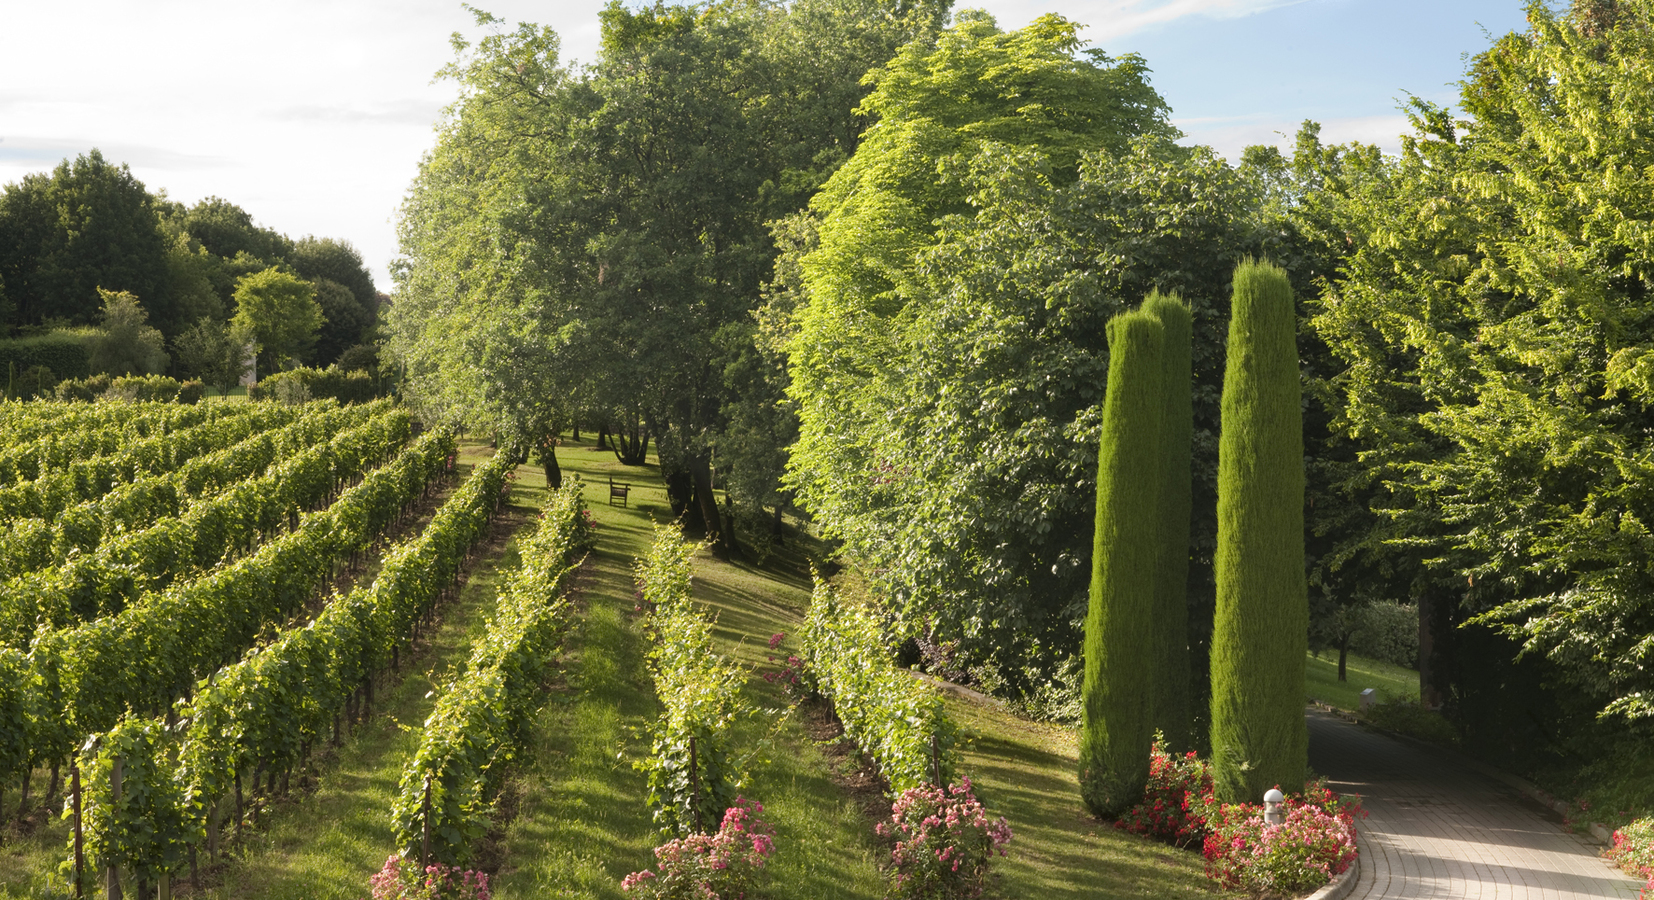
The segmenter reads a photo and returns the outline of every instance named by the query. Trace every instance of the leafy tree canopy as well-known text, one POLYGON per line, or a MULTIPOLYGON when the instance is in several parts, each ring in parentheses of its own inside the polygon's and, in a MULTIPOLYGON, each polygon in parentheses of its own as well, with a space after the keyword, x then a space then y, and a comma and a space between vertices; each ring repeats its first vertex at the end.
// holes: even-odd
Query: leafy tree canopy
POLYGON ((272 267, 239 279, 235 293, 236 311, 232 323, 252 336, 259 346, 258 363, 260 376, 273 373, 291 361, 301 360, 313 344, 324 318, 312 285, 285 271, 272 267))
POLYGON ((1649 536, 1654 374, 1654 258, 1648 241, 1654 132, 1654 2, 1624 0, 1615 4, 1582 4, 1570 15, 1533 2, 1527 32, 1508 34, 1475 59, 1461 93, 1466 119, 1419 100, 1410 105, 1415 130, 1399 157, 1332 179, 1306 204, 1305 227, 1349 253, 1318 308, 1314 328, 1345 367, 1337 376, 1338 424, 1354 443, 1368 472, 1353 489, 1367 491, 1387 516, 1366 539, 1407 551, 1435 576, 1426 588, 1463 599, 1453 621, 1481 612, 1545 657, 1608 712, 1637 717, 1653 715, 1654 579, 1644 562, 1654 549, 1649 536))

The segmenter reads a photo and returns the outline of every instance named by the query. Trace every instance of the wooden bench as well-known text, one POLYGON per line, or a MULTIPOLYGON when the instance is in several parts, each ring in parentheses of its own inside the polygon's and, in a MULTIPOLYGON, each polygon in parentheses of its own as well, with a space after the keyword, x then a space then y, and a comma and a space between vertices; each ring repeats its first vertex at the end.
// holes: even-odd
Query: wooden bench
POLYGON ((611 506, 615 505, 617 499, 623 507, 628 506, 628 497, 630 486, 628 483, 616 483, 611 475, 609 478, 609 501, 611 506))

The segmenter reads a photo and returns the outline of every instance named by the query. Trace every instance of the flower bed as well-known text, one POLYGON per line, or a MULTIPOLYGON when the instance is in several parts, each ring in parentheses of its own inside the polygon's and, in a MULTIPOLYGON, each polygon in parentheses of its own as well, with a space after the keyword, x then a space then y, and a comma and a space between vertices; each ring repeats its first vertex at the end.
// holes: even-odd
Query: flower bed
POLYGON ((1206 862, 1206 875, 1222 887, 1259 894, 1292 895, 1311 891, 1347 870, 1357 857, 1355 820, 1366 815, 1356 796, 1341 797, 1321 782, 1310 783, 1301 794, 1288 795, 1283 804, 1284 823, 1265 824, 1261 803, 1222 804, 1215 798, 1209 764, 1192 754, 1168 754, 1158 736, 1151 753, 1151 774, 1143 802, 1125 813, 1115 824, 1118 828, 1186 847, 1201 845, 1206 862))
POLYGON ((1612 845, 1606 855, 1627 873, 1648 880, 1640 896, 1641 900, 1654 900, 1654 818, 1643 818, 1635 821, 1615 831, 1612 838, 1612 845))

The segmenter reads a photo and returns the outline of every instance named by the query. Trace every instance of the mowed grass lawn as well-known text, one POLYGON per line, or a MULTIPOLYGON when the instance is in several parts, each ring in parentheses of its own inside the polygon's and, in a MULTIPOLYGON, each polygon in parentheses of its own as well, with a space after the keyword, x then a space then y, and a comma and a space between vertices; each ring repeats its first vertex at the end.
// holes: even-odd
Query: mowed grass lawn
POLYGON ((1359 711, 1361 690, 1376 689, 1379 700, 1402 698, 1418 699, 1419 693, 1419 674, 1415 670, 1351 654, 1346 661, 1346 682, 1337 681, 1337 652, 1324 650, 1319 658, 1312 654, 1306 656, 1306 680, 1309 699, 1343 710, 1359 711))

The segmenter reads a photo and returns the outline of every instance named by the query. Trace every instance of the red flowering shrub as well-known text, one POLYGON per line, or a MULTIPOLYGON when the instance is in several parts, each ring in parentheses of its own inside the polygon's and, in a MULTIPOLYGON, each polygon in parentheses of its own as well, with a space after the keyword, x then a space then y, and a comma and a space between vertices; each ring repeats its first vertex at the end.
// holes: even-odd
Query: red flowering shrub
POLYGON ((372 900, 490 900, 488 877, 485 873, 437 864, 426 866, 421 870, 416 861, 404 860, 398 855, 390 855, 380 872, 371 877, 370 884, 372 900))
POLYGON ((1180 755, 1167 753, 1161 736, 1157 734, 1151 750, 1150 776, 1143 801, 1123 814, 1115 827, 1184 847, 1201 845, 1206 835, 1205 807, 1212 803, 1214 787, 1209 764, 1199 759, 1193 751, 1180 755))
POLYGON ((1284 823, 1264 824, 1262 804, 1222 804, 1215 801, 1206 806, 1207 833, 1203 845, 1207 876, 1224 887, 1262 893, 1295 894, 1312 890, 1347 870, 1356 858, 1355 818, 1366 816, 1357 797, 1342 797, 1328 789, 1323 781, 1309 784, 1302 795, 1289 796, 1283 801, 1284 823))
POLYGON ((1606 855, 1628 874, 1648 880, 1640 896, 1641 900, 1654 900, 1654 818, 1643 818, 1618 829, 1613 833, 1612 844, 1606 855))
POLYGON ((969 778, 946 788, 926 784, 903 791, 892 807, 892 822, 877 825, 878 834, 898 837, 892 856, 892 888, 889 897, 899 900, 943 900, 981 897, 995 850, 1002 856, 1013 833, 1003 817, 990 822, 982 804, 974 795, 969 778))
POLYGON ((735 805, 727 809, 718 832, 714 834, 693 834, 673 840, 655 849, 656 871, 643 870, 626 876, 621 885, 623 892, 652 900, 737 900, 747 897, 773 848, 773 830, 757 817, 764 807, 760 804, 737 797, 735 805))

